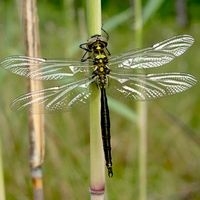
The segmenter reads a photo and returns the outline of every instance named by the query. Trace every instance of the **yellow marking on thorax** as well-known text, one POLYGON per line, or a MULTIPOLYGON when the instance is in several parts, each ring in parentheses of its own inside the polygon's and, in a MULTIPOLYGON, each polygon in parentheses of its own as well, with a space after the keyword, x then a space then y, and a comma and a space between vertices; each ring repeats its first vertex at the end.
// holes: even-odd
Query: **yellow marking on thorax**
POLYGON ((104 54, 100 54, 95 57, 98 59, 102 59, 106 57, 104 54))
POLYGON ((104 67, 100 67, 99 70, 101 72, 105 71, 104 70, 104 67))
POLYGON ((99 44, 98 44, 96 48, 98 50, 102 49, 101 48, 99 44))

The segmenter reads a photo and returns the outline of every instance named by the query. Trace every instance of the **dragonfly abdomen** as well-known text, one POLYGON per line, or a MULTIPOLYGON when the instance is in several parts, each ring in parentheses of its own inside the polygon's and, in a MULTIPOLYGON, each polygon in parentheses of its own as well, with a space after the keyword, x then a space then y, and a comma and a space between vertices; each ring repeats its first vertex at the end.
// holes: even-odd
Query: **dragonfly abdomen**
POLYGON ((111 177, 113 176, 112 165, 111 145, 110 138, 111 138, 110 131, 110 121, 109 110, 107 101, 106 92, 105 87, 101 88, 101 121, 102 137, 104 152, 106 164, 107 170, 108 168, 108 173, 109 177, 111 177))

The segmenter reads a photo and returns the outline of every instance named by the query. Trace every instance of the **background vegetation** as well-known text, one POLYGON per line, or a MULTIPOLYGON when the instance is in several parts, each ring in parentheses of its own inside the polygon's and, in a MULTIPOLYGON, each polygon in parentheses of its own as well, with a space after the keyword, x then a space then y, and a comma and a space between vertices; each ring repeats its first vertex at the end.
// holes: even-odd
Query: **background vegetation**
MULTIPOLYGON (((148 103, 149 112, 148 133, 148 199, 162 200, 195 200, 200 199, 200 113, 200 96, 199 83, 196 86, 184 93, 155 100, 148 103)), ((88 105, 74 109, 68 113, 58 113, 46 116, 46 159, 44 165, 44 173, 45 195, 46 199, 88 199, 89 177, 89 134, 88 105)), ((0 135, 2 143, 4 174, 7 200, 30 199, 32 195, 28 161, 28 137, 27 116, 25 112, 19 113, 12 112, 8 106, 12 98, 18 96, 26 91, 26 80, 0 69, 0 87, 1 91, 0 106, 0 135)), ((177 18, 180 7, 176 8, 176 1, 169 0, 155 1, 145 0, 143 4, 145 21, 143 39, 143 46, 146 47, 175 35, 184 33, 192 35, 195 39, 195 44, 182 56, 169 65, 154 71, 178 71, 192 73, 199 81, 200 63, 199 57, 200 29, 200 4, 198 0, 187 1, 187 8, 184 14, 186 21, 180 22, 177 18)), ((41 0, 37 2, 40 21, 41 53, 43 57, 54 58, 67 58, 80 59, 83 53, 77 46, 87 40, 85 13, 85 1, 51 0, 41 0)), ((138 136, 136 124, 128 118, 123 116, 119 106, 117 110, 112 103, 111 108, 111 125, 114 171, 114 177, 107 180, 107 193, 108 199, 115 200, 123 195, 123 199, 137 199, 138 193, 138 136), (118 198, 119 190, 121 194, 118 198)), ((109 49, 112 54, 118 54, 130 49, 134 49, 134 26, 133 9, 130 1, 104 0, 102 4, 104 29, 109 33, 109 49)), ((19 1, 4 0, 0 2, 0 57, 24 54, 23 33, 21 18, 21 6, 19 1)), ((135 102, 129 102, 123 101, 124 105, 128 106, 130 113, 137 117, 135 102)))

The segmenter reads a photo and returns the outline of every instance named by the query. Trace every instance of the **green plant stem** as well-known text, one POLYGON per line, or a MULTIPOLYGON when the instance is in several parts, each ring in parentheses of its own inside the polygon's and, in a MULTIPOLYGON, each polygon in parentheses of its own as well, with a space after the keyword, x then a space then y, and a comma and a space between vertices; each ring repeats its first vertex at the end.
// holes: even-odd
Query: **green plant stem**
POLYGON ((0 198, 1 200, 5 200, 5 191, 4 184, 3 169, 3 164, 2 159, 3 161, 2 157, 1 144, 1 140, 0 143, 0 198))
MULTIPOLYGON (((90 86, 91 93, 90 100, 90 181, 91 199, 104 199, 105 177, 105 171, 104 160, 103 147, 101 135, 100 116, 100 92, 96 85, 94 84, 90 86)), ((87 23, 89 36, 91 36, 97 34, 101 34, 101 1, 99 0, 87 0, 87 23)))
MULTIPOLYGON (((138 120, 139 140, 139 200, 146 200, 147 198, 147 149, 147 104, 144 100, 144 102, 138 102, 138 120)), ((142 46, 142 23, 143 25, 142 18, 142 4, 141 0, 136 0, 134 1, 134 5, 135 11, 134 9, 135 17, 135 38, 136 48, 141 48, 142 46)))
POLYGON ((87 22, 88 30, 88 34, 91 36, 95 34, 101 34, 101 28, 102 24, 101 19, 101 0, 87 0, 87 22))
MULTIPOLYGON (((39 114, 35 115, 33 113, 43 113, 43 107, 37 104, 33 104, 31 107, 32 113, 29 111, 29 127, 30 159, 30 167, 32 179, 33 187, 33 195, 34 200, 44 200, 43 190, 42 167, 44 156, 44 118, 43 114, 39 114)), ((39 55, 40 46, 38 26, 37 5, 36 0, 23 0, 23 8, 24 35, 24 39, 26 47, 26 55, 33 57, 38 57, 39 55)), ((42 83, 39 81, 30 80, 30 90, 31 92, 42 89, 42 83)), ((36 65, 35 68, 40 67, 36 65)))

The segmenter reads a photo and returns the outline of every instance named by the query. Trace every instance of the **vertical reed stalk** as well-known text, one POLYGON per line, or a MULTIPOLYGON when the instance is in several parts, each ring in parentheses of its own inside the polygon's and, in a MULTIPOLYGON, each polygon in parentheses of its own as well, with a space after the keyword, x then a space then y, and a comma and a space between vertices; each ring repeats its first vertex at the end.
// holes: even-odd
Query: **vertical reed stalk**
MULTIPOLYGON (((138 121, 139 139, 139 200, 146 200, 147 198, 147 104, 144 100, 144 102, 138 102, 138 121)), ((136 48, 141 48, 142 46, 142 26, 143 22, 142 21, 142 1, 140 0, 134 0, 134 4, 135 22, 135 38, 136 48)))
POLYGON ((74 53, 73 49, 68 47, 73 47, 74 43, 75 40, 76 42, 77 25, 76 21, 75 6, 74 0, 64 0, 63 3, 64 8, 65 12, 64 11, 65 16, 65 20, 66 32, 67 37, 65 37, 65 41, 67 45, 66 46, 65 51, 65 55, 68 57, 72 57, 74 53))
POLYGON ((0 142, 0 200, 5 200, 6 199, 5 196, 4 179, 3 174, 3 164, 2 159, 3 161, 2 157, 1 146, 1 140, 0 142))
MULTIPOLYGON (((44 116, 41 114, 32 114, 35 113, 42 113, 42 108, 38 105, 32 105, 31 110, 29 113, 29 127, 30 135, 29 133, 30 151, 30 166, 33 185, 34 200, 44 200, 43 193, 42 170, 41 166, 42 166, 44 155, 44 116)), ((28 56, 35 57, 39 57, 39 48, 40 44, 39 40, 38 23, 37 9, 36 4, 36 0, 23 0, 23 10, 24 32, 24 37, 26 48, 26 53, 28 56)), ((42 83, 38 81, 30 80, 29 86, 31 92, 42 88, 42 83)), ((39 66, 34 66, 37 67, 39 66)))
MULTIPOLYGON (((93 200, 97 200, 104 199, 105 179, 105 167, 104 160, 103 147, 101 135, 100 116, 100 92, 96 85, 91 85, 90 90, 91 90, 90 105, 90 177, 90 185, 91 199, 93 200)), ((101 34, 101 1, 99 0, 87 0, 87 23, 89 36, 91 36, 95 34, 101 34)))

